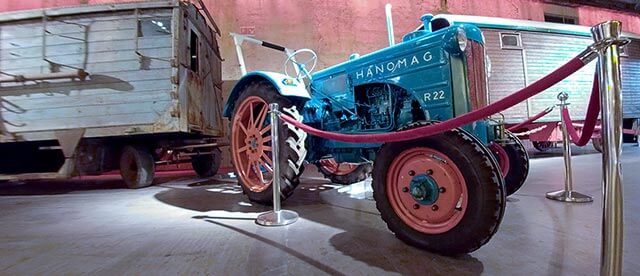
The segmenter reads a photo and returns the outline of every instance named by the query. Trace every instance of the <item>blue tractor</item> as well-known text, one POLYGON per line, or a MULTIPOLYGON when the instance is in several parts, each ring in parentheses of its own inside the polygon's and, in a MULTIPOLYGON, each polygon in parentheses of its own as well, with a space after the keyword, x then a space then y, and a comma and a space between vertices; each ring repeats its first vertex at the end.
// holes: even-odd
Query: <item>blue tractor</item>
POLYGON ((436 135, 403 142, 354 144, 314 137, 287 123, 280 130, 280 176, 273 175, 271 156, 271 122, 268 115, 268 103, 278 103, 284 113, 318 129, 348 134, 370 134, 394 132, 447 120, 486 105, 488 92, 486 58, 481 30, 472 25, 455 23, 444 16, 423 15, 421 27, 403 37, 402 42, 388 47, 363 56, 353 55, 347 61, 311 74, 317 56, 309 49, 294 51, 277 45, 247 37, 242 38, 288 53, 284 74, 261 71, 250 72, 241 78, 230 94, 223 114, 232 121, 231 142, 232 158, 240 184, 248 197, 255 202, 270 203, 272 198, 271 184, 274 176, 282 179, 281 198, 288 198, 299 183, 304 161, 320 166, 328 177, 344 184, 363 180, 373 164, 372 183, 377 207, 390 230, 406 243, 445 255, 455 255, 474 251, 487 242, 496 231, 504 213, 505 197, 522 186, 528 173, 529 165, 527 153, 518 138, 504 130, 500 123, 488 119, 436 135), (286 72, 293 67, 295 73, 286 72))

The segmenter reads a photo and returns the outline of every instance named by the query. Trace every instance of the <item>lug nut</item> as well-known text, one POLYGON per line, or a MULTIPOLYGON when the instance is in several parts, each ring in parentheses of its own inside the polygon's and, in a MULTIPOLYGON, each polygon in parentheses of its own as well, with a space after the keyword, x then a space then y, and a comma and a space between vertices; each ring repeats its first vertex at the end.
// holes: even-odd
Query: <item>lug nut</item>
POLYGON ((433 170, 430 169, 426 171, 427 176, 428 175, 432 175, 433 174, 433 170))
POLYGON ((434 205, 431 207, 432 211, 437 211, 439 209, 438 205, 434 205))
POLYGON ((412 170, 408 172, 409 176, 414 176, 415 174, 416 173, 412 170))
POLYGON ((404 187, 403 186, 402 191, 406 193, 407 191, 408 193, 409 189, 408 187, 404 187))
POLYGON ((415 209, 419 209, 420 207, 420 205, 418 204, 414 204, 413 207, 415 209))
POLYGON ((445 193, 446 192, 446 188, 442 187, 440 187, 439 190, 440 193, 445 193))

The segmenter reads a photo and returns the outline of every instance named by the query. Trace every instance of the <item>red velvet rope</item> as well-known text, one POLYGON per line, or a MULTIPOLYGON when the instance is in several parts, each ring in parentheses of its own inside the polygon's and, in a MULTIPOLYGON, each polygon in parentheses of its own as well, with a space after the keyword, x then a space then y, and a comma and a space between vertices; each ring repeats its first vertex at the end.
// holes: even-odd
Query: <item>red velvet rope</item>
POLYGON ((561 111, 565 126, 566 126, 572 142, 578 146, 583 146, 587 144, 591 138, 593 134, 596 127, 597 119, 600 112, 600 98, 598 78, 595 74, 592 88, 591 95, 588 105, 587 112, 585 119, 585 123, 582 131, 582 135, 580 136, 575 129, 568 110, 567 108, 563 108, 561 111))
POLYGON ((537 120, 550 113, 553 109, 554 108, 548 108, 539 113, 532 117, 520 123, 510 127, 507 130, 512 132, 520 128, 537 120))
POLYGON ((314 128, 304 124, 285 114, 280 114, 281 119, 301 129, 310 134, 324 138, 338 141, 356 143, 371 143, 394 142, 406 141, 437 134, 466 125, 507 109, 545 90, 559 82, 586 65, 577 56, 566 63, 549 74, 528 86, 492 104, 446 121, 430 125, 402 131, 389 133, 371 134, 344 134, 325 131, 314 128))

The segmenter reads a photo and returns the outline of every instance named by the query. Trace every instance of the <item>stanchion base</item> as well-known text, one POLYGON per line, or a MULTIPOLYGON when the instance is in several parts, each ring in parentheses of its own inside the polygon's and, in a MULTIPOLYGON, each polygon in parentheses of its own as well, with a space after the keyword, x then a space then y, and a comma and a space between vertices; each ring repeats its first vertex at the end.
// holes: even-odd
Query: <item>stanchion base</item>
POLYGON ((561 201, 564 202, 583 203, 592 202, 593 198, 590 196, 574 191, 558 190, 560 191, 554 191, 546 193, 546 198, 553 200, 561 201))
POLYGON ((299 217, 297 213, 293 211, 285 210, 281 210, 279 211, 271 211, 260 214, 257 218, 256 221, 257 224, 265 226, 282 226, 291 224, 297 221, 298 217, 299 217))

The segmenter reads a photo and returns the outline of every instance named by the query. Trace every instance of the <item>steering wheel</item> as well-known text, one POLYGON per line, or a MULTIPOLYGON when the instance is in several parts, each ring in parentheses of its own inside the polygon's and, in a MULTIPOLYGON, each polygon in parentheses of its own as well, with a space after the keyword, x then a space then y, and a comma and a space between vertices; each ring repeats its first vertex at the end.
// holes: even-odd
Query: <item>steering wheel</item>
POLYGON ((292 77, 292 73, 291 75, 288 68, 292 66, 286 66, 290 63, 298 68, 297 74, 295 74, 297 79, 301 80, 305 78, 310 77, 310 73, 314 70, 317 63, 317 55, 312 49, 303 48, 296 51, 289 55, 284 64, 284 72, 288 77, 292 77), (296 60, 296 56, 297 56, 303 53, 309 53, 311 57, 304 62, 300 62, 296 60))

